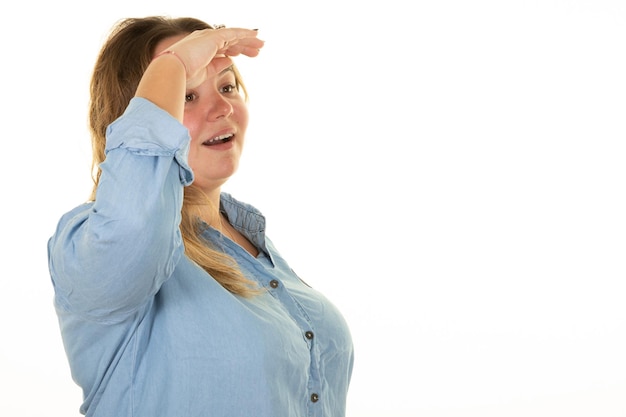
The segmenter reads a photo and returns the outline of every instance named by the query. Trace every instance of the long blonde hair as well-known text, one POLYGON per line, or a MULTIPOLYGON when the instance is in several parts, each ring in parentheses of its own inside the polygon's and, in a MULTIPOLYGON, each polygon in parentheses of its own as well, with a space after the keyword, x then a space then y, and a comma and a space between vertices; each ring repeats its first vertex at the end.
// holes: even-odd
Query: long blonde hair
MULTIPOLYGON (((194 18, 172 18, 156 16, 141 18, 130 18, 122 20, 114 27, 102 48, 95 65, 90 85, 89 124, 92 140, 92 176, 94 184, 90 199, 95 202, 101 172, 99 165, 105 160, 106 128, 115 120, 122 115, 134 95, 138 84, 153 55, 156 46, 162 39, 212 27, 206 23, 194 18)), ((193 185, 185 187, 180 228, 184 242, 186 255, 206 271, 225 288, 235 294, 246 296, 251 296, 257 292, 252 282, 244 276, 234 260, 224 253, 211 247, 202 237, 196 209, 200 204, 206 203, 204 194, 193 185)), ((239 73, 234 67, 238 88, 248 97, 239 73)))

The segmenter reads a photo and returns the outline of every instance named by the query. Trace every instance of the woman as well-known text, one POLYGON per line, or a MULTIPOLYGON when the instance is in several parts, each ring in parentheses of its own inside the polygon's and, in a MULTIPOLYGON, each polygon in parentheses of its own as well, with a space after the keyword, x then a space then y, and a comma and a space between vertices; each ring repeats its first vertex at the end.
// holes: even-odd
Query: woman
POLYGON ((242 81, 229 56, 256 56, 263 44, 253 29, 213 28, 197 19, 150 17, 124 20, 116 26, 100 52, 91 81, 90 125, 93 139, 95 183, 91 200, 64 215, 48 244, 49 263, 62 335, 74 380, 83 389, 84 399, 80 412, 89 416, 186 416, 345 416, 346 396, 353 363, 352 341, 343 318, 330 302, 298 278, 265 235, 265 219, 258 210, 221 192, 221 187, 238 167, 248 120, 242 81))

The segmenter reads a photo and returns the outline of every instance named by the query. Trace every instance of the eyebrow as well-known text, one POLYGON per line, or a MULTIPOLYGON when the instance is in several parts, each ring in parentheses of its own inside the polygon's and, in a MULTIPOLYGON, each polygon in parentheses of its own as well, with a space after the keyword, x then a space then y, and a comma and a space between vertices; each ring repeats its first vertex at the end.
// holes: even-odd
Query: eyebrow
POLYGON ((222 75, 229 71, 232 71, 234 74, 234 71, 233 64, 230 65, 221 71, 220 71, 219 75, 222 75))

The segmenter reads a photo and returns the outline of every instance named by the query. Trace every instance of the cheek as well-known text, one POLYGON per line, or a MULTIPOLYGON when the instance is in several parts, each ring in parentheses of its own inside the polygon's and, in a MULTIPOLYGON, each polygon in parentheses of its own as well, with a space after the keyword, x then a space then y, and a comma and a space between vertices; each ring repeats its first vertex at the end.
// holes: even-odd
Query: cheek
POLYGON ((193 113, 185 112, 183 119, 183 124, 188 130, 190 134, 191 140, 193 142, 195 142, 197 136, 201 125, 199 119, 193 113))
POLYGON ((239 127, 241 133, 244 133, 248 125, 249 115, 247 107, 245 103, 241 102, 236 104, 233 108, 233 116, 236 122, 239 127))

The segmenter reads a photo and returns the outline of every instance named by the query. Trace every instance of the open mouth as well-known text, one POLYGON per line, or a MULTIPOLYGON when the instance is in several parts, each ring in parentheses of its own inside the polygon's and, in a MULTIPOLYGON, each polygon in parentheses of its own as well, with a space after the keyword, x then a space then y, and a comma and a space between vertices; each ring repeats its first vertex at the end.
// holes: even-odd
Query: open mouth
POLYGON ((205 141, 202 144, 206 146, 212 146, 229 142, 234 138, 234 134, 230 133, 229 133, 212 138, 205 141))

